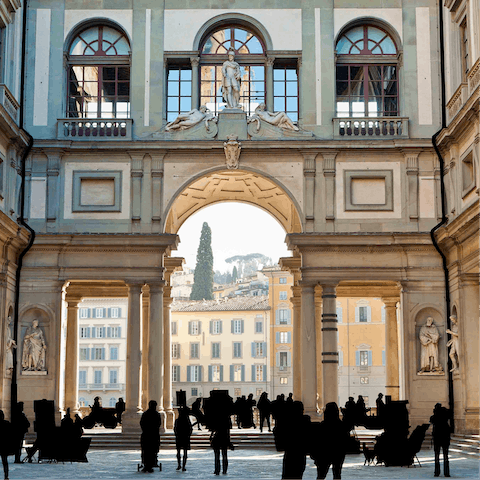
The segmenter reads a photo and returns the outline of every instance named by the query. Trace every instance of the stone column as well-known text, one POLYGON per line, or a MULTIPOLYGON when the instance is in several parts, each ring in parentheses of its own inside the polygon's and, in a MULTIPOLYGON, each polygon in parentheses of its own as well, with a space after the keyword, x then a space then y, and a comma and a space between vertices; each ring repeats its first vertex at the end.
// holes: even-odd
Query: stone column
POLYGON ((316 354, 315 314, 314 284, 304 284, 302 286, 301 313, 302 317, 301 334, 301 369, 302 401, 304 405, 305 414, 309 415, 313 418, 317 416, 316 354))
POLYGON ((126 411, 122 420, 123 432, 138 432, 140 429, 138 413, 140 409, 139 406, 141 353, 140 344, 140 331, 141 321, 140 311, 141 307, 140 298, 142 283, 128 283, 128 310, 126 372, 126 411))
POLYGON ((323 379, 322 348, 322 307, 323 303, 322 298, 322 289, 320 285, 315 288, 315 313, 316 335, 316 343, 317 347, 316 358, 316 367, 317 389, 317 406, 320 413, 323 412, 324 407, 325 407, 323 399, 323 379))
POLYGON ((163 296, 163 315, 164 337, 164 384, 163 386, 164 390, 163 405, 166 416, 166 421, 165 426, 169 429, 173 429, 175 416, 172 399, 172 380, 171 376, 172 372, 171 332, 171 325, 170 306, 173 300, 171 297, 171 286, 165 286, 163 296))
POLYGON ((381 298, 385 305, 385 327, 386 365, 386 395, 390 395, 393 400, 399 400, 400 398, 399 392, 400 388, 399 375, 398 339, 397 320, 397 306, 398 298, 392 297, 394 298, 381 298))
POLYGON ((67 304, 67 322, 66 343, 65 366, 65 391, 64 406, 65 410, 69 407, 72 417, 79 412, 78 407, 78 305, 82 299, 80 296, 72 296, 67 294, 65 299, 67 304))
MULTIPOLYGON (((158 405, 158 411, 163 412, 163 377, 164 371, 163 352, 164 348, 163 339, 163 282, 149 283, 150 291, 150 312, 148 342, 148 370, 147 377, 149 396, 149 400, 155 400, 158 405)), ((163 415, 162 422, 164 426, 164 417, 163 415)))
POLYGON ((266 65, 266 104, 267 110, 272 112, 274 111, 273 78, 273 68, 275 57, 271 56, 267 56, 266 65))
POLYGON ((199 65, 200 57, 191 57, 190 60, 191 64, 192 76, 191 109, 198 109, 200 106, 199 101, 200 103, 199 92, 199 65))
POLYGON ((336 284, 323 284, 322 301, 323 299, 322 328, 322 354, 324 394, 323 400, 325 404, 332 402, 338 403, 338 345, 337 334, 338 330, 337 326, 336 305, 336 284))
POLYGON ((302 396, 301 369, 301 336, 302 332, 301 319, 302 321, 301 312, 301 307, 302 299, 301 294, 302 288, 298 286, 294 286, 292 289, 293 295, 290 299, 293 306, 293 395, 295 400, 301 400, 302 396))
POLYGON ((148 286, 144 286, 142 290, 142 361, 142 372, 141 405, 144 412, 148 407, 149 396, 148 385, 148 345, 149 321, 149 305, 150 299, 148 286))

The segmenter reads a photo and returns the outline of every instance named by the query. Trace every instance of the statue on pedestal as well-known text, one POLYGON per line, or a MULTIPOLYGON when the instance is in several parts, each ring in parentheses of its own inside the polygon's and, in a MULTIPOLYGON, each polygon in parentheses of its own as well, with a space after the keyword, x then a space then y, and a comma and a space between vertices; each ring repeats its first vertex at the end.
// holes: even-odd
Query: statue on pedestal
POLYGON ((45 358, 46 348, 47 348, 42 330, 38 325, 38 320, 34 319, 32 322, 32 326, 28 327, 25 333, 23 341, 22 370, 25 371, 46 371, 45 364, 45 358))
POLYGON ((228 60, 223 63, 222 68, 222 92, 223 98, 227 105, 227 108, 231 109, 236 108, 240 108, 239 99, 240 101, 241 74, 240 67, 238 63, 234 61, 235 53, 234 49, 231 47, 228 51, 228 60))
POLYGON ((287 115, 285 112, 270 112, 266 110, 266 106, 263 102, 255 109, 255 113, 249 118, 248 122, 250 123, 257 122, 257 132, 260 128, 260 119, 270 124, 281 128, 295 131, 299 131, 299 129, 287 115))
POLYGON ((452 323, 451 325, 451 329, 447 329, 447 331, 451 336, 450 340, 447 343, 447 347, 450 347, 449 353, 449 357, 451 358, 452 363, 452 367, 451 372, 457 371, 459 366, 459 360, 458 337, 458 321, 456 315, 451 315, 450 319, 452 323))
POLYGON ((5 352, 6 352, 5 356, 6 360, 5 369, 8 372, 12 372, 13 368, 13 349, 17 347, 16 343, 12 336, 12 331, 11 329, 12 319, 10 314, 7 319, 7 334, 6 347, 5 352))
POLYGON ((438 345, 440 334, 431 316, 427 317, 425 325, 422 326, 419 333, 419 338, 421 345, 421 367, 419 373, 432 373, 436 374, 443 373, 443 367, 439 364, 438 345))

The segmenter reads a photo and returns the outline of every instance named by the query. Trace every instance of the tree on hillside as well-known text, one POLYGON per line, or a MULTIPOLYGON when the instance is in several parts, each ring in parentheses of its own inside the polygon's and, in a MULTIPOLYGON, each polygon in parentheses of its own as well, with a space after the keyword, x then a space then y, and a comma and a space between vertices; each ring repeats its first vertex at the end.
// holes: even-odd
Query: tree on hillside
POLYGON ((237 278, 244 278, 251 275, 255 275, 258 270, 262 270, 263 266, 272 264, 272 260, 271 258, 259 253, 253 253, 245 255, 237 255, 226 259, 225 262, 230 264, 234 263, 237 268, 237 278))
POLYGON ((236 282, 238 278, 238 274, 237 267, 235 266, 233 267, 232 278, 232 283, 235 283, 236 282))
POLYGON ((191 300, 209 300, 213 299, 213 279, 214 275, 213 268, 213 254, 211 246, 211 230, 208 223, 204 222, 202 228, 198 250, 197 249, 196 265, 194 273, 194 282, 190 297, 191 300))

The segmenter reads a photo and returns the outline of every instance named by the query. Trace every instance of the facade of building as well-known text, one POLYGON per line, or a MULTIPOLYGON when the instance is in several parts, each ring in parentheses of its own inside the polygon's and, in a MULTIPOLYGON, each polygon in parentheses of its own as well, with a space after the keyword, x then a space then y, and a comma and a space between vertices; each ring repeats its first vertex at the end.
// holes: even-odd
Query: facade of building
POLYGON ((178 302, 174 302, 171 307, 172 355, 172 379, 174 399, 176 391, 182 390, 186 392, 187 400, 189 404, 198 396, 209 396, 210 391, 216 389, 228 389, 230 395, 234 398, 239 396, 253 394, 256 399, 264 391, 269 392, 270 380, 270 364, 268 355, 270 338, 270 312, 267 296, 252 296, 239 298, 225 298, 221 300, 178 302))
POLYGON ((186 266, 180 271, 172 273, 171 280, 172 291, 171 295, 174 300, 189 300, 194 281, 194 271, 186 266))
POLYGON ((125 298, 112 299, 104 298, 99 299, 89 298, 79 303, 78 313, 79 337, 78 384, 78 397, 79 407, 87 407, 92 405, 95 397, 100 397, 103 407, 113 407, 120 397, 125 399, 126 393, 125 385, 126 373, 126 341, 128 304, 125 298))
POLYGON ((112 8, 105 2, 77 0, 30 1, 27 14, 25 128, 35 140, 26 164, 26 213, 36 233, 35 243, 24 259, 20 297, 19 349, 25 332, 36 318, 47 345, 42 374, 18 373, 19 396, 31 416, 36 395, 53 399, 60 408, 77 408, 77 380, 78 304, 83 297, 128 297, 126 400, 125 429, 138 428, 137 408, 144 397, 156 398, 160 409, 172 417, 169 277, 183 262, 172 255, 179 241, 177 230, 190 215, 213 203, 231 201, 251 203, 272 214, 284 228, 292 256, 279 261, 293 275, 292 358, 294 396, 304 402, 306 413, 316 417, 326 403, 339 400, 336 297, 379 298, 385 303, 386 394, 409 400, 411 426, 427 422, 436 402, 454 405, 458 428, 468 431, 478 428, 478 349, 472 343, 478 336, 478 97, 478 0, 447 2, 443 12, 434 0, 372 2, 282 1, 262 6, 250 0, 232 0, 226 8, 214 8, 209 0, 166 2, 118 0, 112 8), (435 369, 424 371, 420 334, 430 316, 440 334, 435 369), (451 97, 449 122, 442 122, 443 74, 439 30, 448 26, 445 41, 451 51, 448 90, 451 97), (449 311, 454 305, 459 321, 459 374, 449 375, 449 311), (444 218, 442 192, 449 181, 448 219, 435 235, 448 260, 449 286, 445 282, 444 263, 429 233, 444 218), (240 72, 236 79, 221 70, 231 46, 240 72), (67 303, 65 360, 61 356, 63 300, 67 303), (431 139, 447 123, 436 141, 449 162, 448 172, 431 139), (242 108, 225 108, 220 87, 225 79, 228 99, 242 108), (466 77, 460 80, 455 62, 463 57, 466 77))

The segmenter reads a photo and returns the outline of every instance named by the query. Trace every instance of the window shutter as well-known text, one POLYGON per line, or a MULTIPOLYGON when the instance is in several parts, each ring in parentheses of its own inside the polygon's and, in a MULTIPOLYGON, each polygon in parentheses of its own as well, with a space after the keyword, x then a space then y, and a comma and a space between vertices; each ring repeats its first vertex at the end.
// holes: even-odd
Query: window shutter
POLYGON ((92 328, 88 327, 86 329, 86 337, 89 338, 90 338, 90 335, 91 329, 92 328))
POLYGON ((91 348, 91 359, 94 360, 95 358, 95 349, 93 348, 91 348))
POLYGON ((342 323, 343 319, 343 312, 342 307, 337 307, 336 309, 337 319, 338 323, 342 323))
POLYGON ((198 334, 200 335, 202 332, 202 322, 200 321, 198 321, 198 334))
POLYGON ((96 328, 94 327, 92 327, 92 338, 96 338, 96 328))
POLYGON ((212 334, 213 332, 213 322, 211 319, 209 322, 209 333, 212 334))
POLYGON ((286 310, 287 314, 286 313, 287 317, 287 325, 290 325, 291 323, 291 310, 289 309, 286 310))
POLYGON ((91 318, 91 309, 87 308, 89 309, 85 309, 87 310, 87 318, 91 318))
POLYGON ((265 342, 263 342, 262 346, 262 350, 263 354, 262 357, 266 357, 266 355, 267 343, 265 342))
POLYGON ((278 351, 276 354, 276 366, 280 366, 280 354, 278 351))
POLYGON ((252 358, 255 358, 256 354, 255 347, 255 342, 251 342, 251 354, 252 358))
POLYGON ((94 308, 91 309, 92 317, 90 318, 96 318, 96 309, 94 308))
POLYGON ((232 365, 230 365, 230 381, 233 382, 234 380, 234 366, 232 365))
POLYGON ((191 382, 191 366, 187 366, 187 382, 191 382))
POLYGON ((244 331, 244 321, 242 318, 241 323, 241 332, 243 335, 244 331))
POLYGON ((339 351, 339 366, 343 366, 343 351, 339 351))
POLYGON ((357 305, 355 308, 355 322, 358 323, 359 321, 359 308, 357 305))
POLYGON ((219 322, 219 331, 221 335, 223 332, 223 322, 221 319, 219 322))
POLYGON ((252 365, 251 368, 251 381, 254 382, 256 381, 255 376, 255 365, 252 365))
POLYGON ((280 311, 277 309, 275 313, 276 321, 276 325, 279 325, 280 323, 280 311))
POLYGON ((109 318, 111 318, 111 308, 108 308, 107 313, 108 311, 107 316, 109 318))
POLYGON ((176 366, 177 371, 177 375, 176 375, 178 383, 179 382, 181 381, 180 376, 181 371, 180 366, 176 366))
POLYGON ((231 332, 233 335, 234 331, 234 320, 231 320, 231 332))
POLYGON ((106 333, 106 328, 104 327, 102 327, 102 335, 105 339, 106 333))
POLYGON ((287 367, 291 367, 291 352, 287 352, 287 367))
POLYGON ((223 372, 224 368, 223 365, 220 365, 220 382, 223 382, 223 372))
POLYGON ((245 365, 242 365, 241 368, 241 381, 244 382, 245 380, 245 365))
POLYGON ((198 378, 199 378, 199 382, 202 382, 203 380, 203 367, 201 366, 196 367, 199 369, 199 373, 198 378))
POLYGON ((386 354, 385 350, 382 350, 382 366, 385 366, 386 364, 386 354))
POLYGON ((118 317, 121 318, 121 308, 118 308, 118 317))
POLYGON ((111 338, 112 334, 111 333, 111 327, 107 327, 107 338, 111 338))
POLYGON ((267 380, 267 366, 265 365, 263 365, 263 381, 266 382, 267 380))
POLYGON ((368 351, 368 366, 372 366, 372 351, 368 351))
POLYGON ((89 360, 90 358, 90 349, 87 348, 85 349, 86 353, 86 360, 89 360))
POLYGON ((367 312, 367 322, 371 322, 371 306, 367 306, 366 308, 367 312))
POLYGON ((277 344, 280 343, 280 332, 276 332, 276 342, 277 344))
POLYGON ((192 323, 190 320, 188 323, 188 334, 191 335, 192 333, 192 323))
POLYGON ((292 343, 291 338, 292 338, 292 334, 291 332, 287 332, 287 343, 292 343))
POLYGON ((105 308, 103 308, 103 317, 104 319, 107 315, 107 309, 105 308))
POLYGON ((105 360, 105 348, 102 348, 102 350, 101 354, 102 360, 105 360))
POLYGON ((212 366, 210 364, 208 367, 208 381, 211 382, 212 382, 213 378, 212 366))
POLYGON ((118 335, 120 339, 121 337, 121 327, 118 327, 118 335))
POLYGON ((356 351, 356 366, 360 366, 360 351, 356 351))
POLYGON ((178 342, 176 351, 177 357, 175 358, 180 359, 181 355, 181 346, 178 342))

